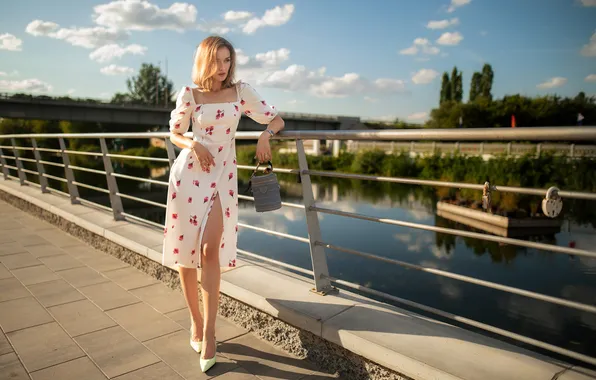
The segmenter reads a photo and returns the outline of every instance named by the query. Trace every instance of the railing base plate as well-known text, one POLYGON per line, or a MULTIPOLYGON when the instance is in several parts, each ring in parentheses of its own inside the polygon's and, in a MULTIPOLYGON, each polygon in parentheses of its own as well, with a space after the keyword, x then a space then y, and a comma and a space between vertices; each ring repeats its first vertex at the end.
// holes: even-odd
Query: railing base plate
POLYGON ((320 295, 324 296, 333 293, 337 293, 340 291, 335 287, 330 287, 329 289, 325 289, 321 291, 317 291, 316 288, 313 288, 309 291, 311 292, 320 295))

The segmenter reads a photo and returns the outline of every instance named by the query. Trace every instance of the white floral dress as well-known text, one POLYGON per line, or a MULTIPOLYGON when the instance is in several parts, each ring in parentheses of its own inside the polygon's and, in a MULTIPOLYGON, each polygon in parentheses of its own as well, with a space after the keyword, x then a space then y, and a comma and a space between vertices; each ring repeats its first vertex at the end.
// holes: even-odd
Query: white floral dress
POLYGON ((238 196, 237 167, 235 147, 235 135, 242 113, 261 124, 268 124, 277 114, 276 108, 265 102, 248 83, 239 82, 236 86, 237 98, 235 102, 203 104, 196 104, 190 87, 183 87, 178 94, 175 108, 171 113, 169 127, 171 132, 180 133, 187 133, 192 119, 193 139, 204 145, 214 157, 215 165, 210 167, 208 171, 203 171, 199 162, 196 161, 190 149, 183 149, 176 159, 170 171, 164 232, 162 264, 166 266, 201 267, 199 245, 203 238, 202 234, 216 196, 219 193, 223 217, 223 232, 219 251, 220 267, 235 267, 237 250, 238 212, 238 196))

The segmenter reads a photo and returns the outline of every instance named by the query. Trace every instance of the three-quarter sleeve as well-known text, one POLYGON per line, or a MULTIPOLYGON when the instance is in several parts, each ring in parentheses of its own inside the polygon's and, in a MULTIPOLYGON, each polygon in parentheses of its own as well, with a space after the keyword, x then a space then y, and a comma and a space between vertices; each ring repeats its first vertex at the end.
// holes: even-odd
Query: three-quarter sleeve
POLYGON ((275 107, 267 103, 256 91, 252 86, 247 83, 241 82, 239 84, 239 91, 241 107, 241 111, 246 115, 258 123, 263 124, 268 124, 277 116, 278 112, 275 107))
POLYGON ((190 87, 184 86, 178 93, 175 108, 171 111, 169 125, 170 132, 183 134, 187 132, 190 126, 190 119, 192 112, 192 107, 193 99, 190 87))

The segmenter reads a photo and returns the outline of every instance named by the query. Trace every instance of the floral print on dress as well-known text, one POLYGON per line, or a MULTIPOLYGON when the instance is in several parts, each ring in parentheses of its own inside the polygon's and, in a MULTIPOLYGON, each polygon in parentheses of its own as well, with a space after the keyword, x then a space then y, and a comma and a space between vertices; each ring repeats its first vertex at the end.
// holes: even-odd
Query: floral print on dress
POLYGON ((212 208, 216 199, 220 202, 224 219, 223 232, 219 247, 220 266, 236 267, 236 258, 238 226, 238 191, 235 135, 241 115, 245 114, 260 124, 268 124, 277 114, 275 107, 271 106, 248 84, 241 82, 236 85, 237 101, 229 103, 196 104, 190 87, 182 87, 177 96, 176 107, 171 111, 169 124, 171 133, 186 133, 193 123, 193 139, 204 145, 214 157, 215 163, 204 170, 199 165, 195 165, 195 159, 189 149, 182 149, 170 170, 165 223, 162 264, 167 266, 200 267, 200 261, 197 257, 200 241, 212 208))

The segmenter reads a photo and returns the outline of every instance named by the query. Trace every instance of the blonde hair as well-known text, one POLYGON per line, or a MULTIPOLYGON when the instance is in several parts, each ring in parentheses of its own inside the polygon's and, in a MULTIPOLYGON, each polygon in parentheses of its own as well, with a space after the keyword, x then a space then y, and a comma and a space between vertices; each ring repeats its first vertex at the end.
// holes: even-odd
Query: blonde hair
POLYGON ((217 52, 220 48, 225 47, 229 50, 231 62, 229 72, 222 84, 222 88, 228 88, 234 86, 234 80, 236 61, 236 53, 231 43, 222 37, 218 36, 211 36, 204 39, 197 48, 194 57, 194 62, 192 72, 192 80, 201 90, 211 91, 213 87, 213 77, 217 72, 217 52))

